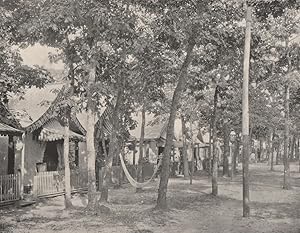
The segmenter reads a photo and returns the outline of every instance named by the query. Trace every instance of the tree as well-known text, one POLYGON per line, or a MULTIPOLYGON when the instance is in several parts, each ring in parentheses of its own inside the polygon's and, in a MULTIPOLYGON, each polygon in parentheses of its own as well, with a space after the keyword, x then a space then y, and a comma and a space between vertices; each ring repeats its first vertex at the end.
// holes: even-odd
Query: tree
MULTIPOLYGON (((157 203, 157 208, 167 208, 166 197, 168 178, 168 172, 169 158, 171 149, 174 126, 173 119, 175 119, 178 101, 180 95, 184 89, 187 78, 193 73, 199 73, 198 80, 203 78, 201 76, 202 74, 212 70, 218 65, 215 61, 218 55, 216 51, 222 43, 222 39, 219 40, 220 34, 225 34, 228 25, 221 23, 227 20, 230 11, 236 7, 232 1, 228 5, 235 7, 231 8, 224 3, 220 2, 216 3, 209 1, 185 4, 184 2, 160 3, 150 3, 146 4, 148 8, 152 9, 157 14, 163 12, 158 25, 163 25, 163 33, 159 32, 160 39, 167 44, 170 53, 176 51, 181 63, 177 62, 174 71, 174 77, 178 77, 178 82, 173 94, 171 109, 168 123, 167 140, 165 148, 162 169, 162 173, 157 203), (194 39, 196 51, 193 61, 186 64, 190 55, 186 52, 192 47, 190 44, 194 39), (219 26, 217 31, 203 25, 209 21, 211 25, 219 26), (184 75, 184 80, 182 81, 181 75, 184 75), (190 48, 187 50, 183 50, 184 47, 190 48)), ((162 27, 157 28, 161 29, 162 27)))
POLYGON ((219 87, 217 86, 216 85, 215 90, 213 105, 213 109, 212 128, 213 147, 212 152, 213 153, 212 160, 212 194, 215 196, 219 195, 218 194, 218 185, 217 181, 218 173, 218 162, 217 143, 217 107, 219 91, 219 87))
POLYGON ((188 179, 189 175, 188 157, 187 156, 187 139, 186 135, 187 135, 186 123, 185 119, 183 115, 181 115, 182 133, 182 142, 183 144, 182 149, 183 163, 183 167, 184 179, 188 179))
MULTIPOLYGON (((95 202, 94 187, 95 174, 94 163, 95 156, 94 149, 94 136, 93 132, 95 124, 95 119, 99 107, 104 105, 113 106, 114 113, 111 119, 113 127, 112 134, 110 137, 110 148, 107 158, 107 172, 105 175, 110 173, 113 157, 116 153, 117 149, 116 145, 117 139, 120 135, 119 125, 121 126, 121 120, 124 114, 120 112, 120 107, 125 89, 125 85, 131 82, 130 79, 135 78, 134 61, 134 53, 141 50, 142 46, 145 41, 144 33, 137 26, 134 8, 127 3, 87 1, 88 2, 80 2, 71 0, 62 2, 54 0, 50 0, 35 5, 33 1, 25 1, 19 11, 20 19, 21 15, 29 15, 17 29, 21 35, 17 38, 26 45, 38 42, 44 45, 52 46, 60 49, 60 54, 52 59, 62 59, 69 68, 69 76, 73 77, 70 84, 74 85, 74 95, 81 98, 81 107, 88 110, 88 117, 87 150, 89 153, 89 183, 91 186, 89 194, 89 201, 92 206, 95 202), (141 33, 144 40, 137 42, 136 40, 141 33)), ((108 186, 105 184, 103 188, 102 200, 106 200, 105 195, 108 186)))
POLYGON ((275 12, 269 12, 262 20, 264 26, 261 27, 262 36, 263 40, 269 44, 269 49, 273 62, 273 69, 278 79, 278 84, 277 89, 284 100, 284 103, 282 103, 284 116, 284 151, 283 155, 284 169, 284 174, 283 189, 290 189, 289 175, 289 158, 288 153, 290 134, 290 97, 291 87, 297 87, 299 84, 299 77, 298 66, 299 55, 297 51, 299 51, 299 44, 296 39, 295 35, 299 27, 299 9, 291 3, 286 3, 288 4, 278 6, 279 11, 275 12))
POLYGON ((249 115, 248 92, 249 74, 250 52, 251 28, 251 18, 252 10, 251 6, 247 6, 246 21, 245 46, 244 59, 244 65, 243 88, 243 99, 242 105, 243 113, 242 124, 243 146, 243 216, 247 218, 250 214, 249 199, 249 146, 250 142, 249 137, 249 115))
MULTIPOLYGON (((145 104, 143 104, 142 109, 142 114, 141 131, 139 143, 139 156, 137 176, 137 180, 138 182, 142 182, 144 181, 143 176, 143 160, 144 142, 145 130, 146 116, 145 118, 146 113, 145 108, 145 104)), ((139 192, 141 191, 141 188, 137 188, 136 191, 139 192)))
POLYGON ((14 18, 14 13, 15 9, 19 7, 19 1, 14 1, 13 3, 9 1, 4 1, 0 6, 0 71, 1 75, 0 80, 0 101, 5 104, 7 104, 9 97, 15 94, 22 94, 24 88, 28 88, 34 86, 41 88, 46 84, 52 81, 49 73, 44 69, 40 67, 30 67, 26 65, 22 64, 22 59, 20 55, 18 47, 15 46, 14 35, 16 32, 10 29, 14 27, 11 25, 19 25, 22 23, 14 18))

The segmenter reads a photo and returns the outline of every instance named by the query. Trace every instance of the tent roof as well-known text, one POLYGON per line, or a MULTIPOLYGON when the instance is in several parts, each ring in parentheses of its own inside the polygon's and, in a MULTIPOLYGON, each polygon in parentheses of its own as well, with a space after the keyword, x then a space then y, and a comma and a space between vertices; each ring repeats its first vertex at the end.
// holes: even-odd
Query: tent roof
POLYGON ((7 125, 12 127, 15 128, 20 129, 22 128, 19 122, 18 121, 14 116, 2 102, 0 102, 0 122, 7 125))
POLYGON ((25 94, 21 96, 17 96, 9 101, 9 108, 15 115, 15 116, 19 121, 22 127, 26 128, 35 122, 44 115, 49 108, 52 103, 56 98, 58 94, 58 92, 62 90, 64 84, 58 83, 60 84, 48 84, 43 88, 39 88, 33 87, 25 90, 25 94))
MULTIPOLYGON (((52 119, 44 125, 39 135, 39 140, 44 141, 53 141, 60 140, 64 138, 64 128, 59 121, 55 119, 52 119)), ((69 130, 69 134, 70 138, 75 140, 84 141, 85 139, 85 137, 84 136, 74 132, 75 131, 69 130)))
MULTIPOLYGON (((165 138, 166 134, 165 135, 166 123, 160 120, 152 114, 146 114, 145 134, 144 139, 145 137, 145 140, 157 139, 161 138, 165 138)), ((137 122, 137 126, 134 129, 129 132, 133 138, 139 139, 140 138, 142 121, 142 116, 141 112, 139 112, 132 118, 137 122)))
MULTIPOLYGON (((146 120, 145 125, 145 132, 144 139, 149 140, 166 139, 167 127, 167 121, 161 116, 156 117, 154 114, 146 113, 145 120, 146 120)), ((112 113, 111 107, 107 107, 101 116, 97 123, 96 128, 101 128, 104 135, 109 135, 111 131, 112 127, 110 121, 112 113), (102 127, 99 125, 102 124, 102 127)), ((130 141, 135 139, 138 140, 140 139, 142 120, 142 114, 139 110, 133 117, 133 121, 134 119, 137 123, 135 128, 129 131, 131 137, 130 141)), ((174 144, 178 145, 182 144, 182 126, 181 119, 176 118, 175 122, 174 131, 174 144)), ((198 127, 194 126, 193 133, 193 142, 201 147, 207 147, 206 141, 207 137, 205 133, 204 137, 201 133, 201 138, 198 137, 199 131, 198 127), (203 141, 200 141, 200 138, 203 139, 203 141)))
MULTIPOLYGON (((29 89, 25 90, 25 94, 21 97, 23 98, 17 97, 10 101, 9 106, 11 110, 15 115, 24 129, 28 132, 32 132, 40 128, 55 116, 55 111, 59 103, 63 98, 69 94, 70 88, 68 88, 62 83, 57 83, 53 84, 49 84, 41 89, 33 87, 29 89)), ((71 115, 70 127, 74 131, 81 134, 85 134, 86 132, 80 122, 74 114, 71 115)))
POLYGON ((22 133, 22 131, 13 127, 10 126, 6 124, 0 122, 0 135, 21 135, 22 133))

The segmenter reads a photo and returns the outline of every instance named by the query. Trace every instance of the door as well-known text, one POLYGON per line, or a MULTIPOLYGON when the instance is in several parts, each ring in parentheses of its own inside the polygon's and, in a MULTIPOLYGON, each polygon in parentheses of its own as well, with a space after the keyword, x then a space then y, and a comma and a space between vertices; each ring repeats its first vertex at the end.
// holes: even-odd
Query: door
POLYGON ((47 171, 56 171, 58 167, 58 157, 57 146, 57 142, 47 142, 45 151, 44 156, 43 162, 46 163, 47 167, 47 171))

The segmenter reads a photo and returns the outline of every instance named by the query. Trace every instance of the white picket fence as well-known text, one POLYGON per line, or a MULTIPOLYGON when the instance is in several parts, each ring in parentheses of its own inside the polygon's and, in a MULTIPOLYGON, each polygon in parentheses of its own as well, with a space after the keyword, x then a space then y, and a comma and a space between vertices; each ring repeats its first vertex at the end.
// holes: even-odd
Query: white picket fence
POLYGON ((20 175, 18 174, 12 174, 10 175, 1 175, 0 178, 0 204, 10 202, 15 201, 20 199, 20 175))
MULTIPOLYGON (((39 172, 35 177, 34 175, 33 186, 33 194, 39 197, 42 196, 52 195, 63 194, 64 192, 64 182, 65 178, 64 173, 63 171, 49 171, 47 172, 39 172)), ((87 171, 85 170, 71 170, 70 179, 72 193, 81 190, 87 189, 87 171)))

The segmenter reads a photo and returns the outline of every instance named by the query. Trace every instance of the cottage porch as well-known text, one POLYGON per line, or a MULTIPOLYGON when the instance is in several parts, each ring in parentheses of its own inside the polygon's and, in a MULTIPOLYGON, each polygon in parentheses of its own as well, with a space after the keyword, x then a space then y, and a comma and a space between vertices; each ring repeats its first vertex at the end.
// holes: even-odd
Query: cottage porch
MULTIPOLYGON (((39 132, 37 139, 43 148, 40 162, 36 163, 36 171, 33 177, 32 184, 28 191, 32 193, 36 197, 43 197, 63 194, 65 186, 64 183, 65 178, 64 171, 64 148, 63 143, 65 130, 59 120, 60 119, 53 118, 43 125, 39 132)), ((70 142, 69 145, 69 159, 70 161, 69 165, 71 169, 70 179, 71 183, 71 191, 75 192, 87 189, 87 172, 85 164, 80 164, 79 142, 83 142, 85 140, 84 136, 75 132, 71 129, 69 129, 70 142)))
POLYGON ((0 176, 0 205, 7 203, 13 202, 20 199, 21 195, 21 171, 15 172, 14 166, 15 162, 15 148, 14 137, 19 137, 22 135, 22 131, 11 126, 7 124, 3 123, 0 122, 0 135, 5 138, 6 138, 8 147, 7 150, 7 173, 9 174, 1 175, 0 176))

